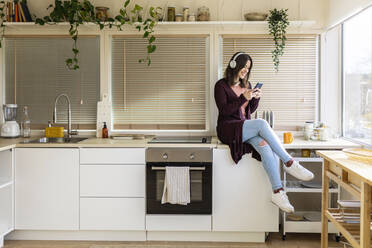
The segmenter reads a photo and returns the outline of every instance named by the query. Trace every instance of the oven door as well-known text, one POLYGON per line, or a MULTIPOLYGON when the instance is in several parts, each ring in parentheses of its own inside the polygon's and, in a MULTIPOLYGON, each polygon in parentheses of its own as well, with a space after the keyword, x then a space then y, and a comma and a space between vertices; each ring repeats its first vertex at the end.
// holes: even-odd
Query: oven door
POLYGON ((148 162, 146 170, 146 184, 147 206, 147 214, 212 214, 212 163, 199 163, 159 162, 148 162), (161 199, 162 199, 166 166, 190 166, 190 203, 186 205, 172 204, 167 203, 165 204, 161 204, 161 199))

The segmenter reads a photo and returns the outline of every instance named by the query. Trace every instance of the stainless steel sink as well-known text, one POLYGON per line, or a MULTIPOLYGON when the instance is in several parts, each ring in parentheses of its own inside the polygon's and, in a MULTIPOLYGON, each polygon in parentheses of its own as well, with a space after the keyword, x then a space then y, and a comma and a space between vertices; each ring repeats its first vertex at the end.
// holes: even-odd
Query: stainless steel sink
POLYGON ((87 138, 78 137, 66 138, 51 138, 43 137, 41 138, 27 141, 21 142, 24 143, 77 143, 84 140, 89 139, 87 138))

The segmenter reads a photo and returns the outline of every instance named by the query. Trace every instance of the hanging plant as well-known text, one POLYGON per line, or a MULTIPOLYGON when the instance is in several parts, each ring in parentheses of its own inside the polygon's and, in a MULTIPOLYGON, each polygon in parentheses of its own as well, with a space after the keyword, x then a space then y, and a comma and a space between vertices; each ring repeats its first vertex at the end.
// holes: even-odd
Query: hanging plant
POLYGON ((5 13, 6 9, 6 4, 4 0, 1 0, 0 3, 0 26, 1 30, 0 33, 1 31, 0 37, 1 35, 0 40, 0 48, 2 47, 2 43, 4 35, 5 29, 5 27, 4 22, 6 21, 6 17, 5 13))
POLYGON ((270 10, 268 19, 269 33, 273 38, 274 42, 275 49, 272 52, 272 57, 274 65, 275 70, 276 72, 278 71, 279 61, 279 56, 282 56, 284 52, 286 37, 286 30, 289 25, 288 17, 287 13, 288 9, 283 9, 277 10, 276 8, 272 10, 270 10))
POLYGON ((78 27, 84 23, 89 22, 98 24, 101 31, 106 27, 111 28, 115 27, 120 31, 125 24, 136 26, 135 27, 139 32, 143 30, 143 38, 147 39, 148 43, 147 50, 147 57, 138 61, 141 62, 145 62, 146 60, 148 65, 152 64, 150 54, 156 50, 156 46, 152 43, 155 41, 154 30, 153 30, 156 24, 156 17, 160 8, 155 8, 153 7, 149 8, 149 15, 151 16, 144 21, 142 17, 142 7, 136 4, 129 12, 127 10, 130 0, 126 0, 119 12, 114 18, 108 18, 107 21, 102 21, 100 18, 96 17, 95 8, 89 0, 78 1, 80 0, 55 0, 54 5, 49 5, 47 9, 53 8, 52 12, 47 16, 35 19, 35 23, 40 25, 51 24, 55 24, 59 22, 68 22, 70 26, 69 30, 69 34, 73 40, 73 48, 72 46, 73 57, 65 60, 66 64, 69 69, 75 70, 79 69, 79 63, 78 59, 79 51, 77 44, 79 31, 78 27))

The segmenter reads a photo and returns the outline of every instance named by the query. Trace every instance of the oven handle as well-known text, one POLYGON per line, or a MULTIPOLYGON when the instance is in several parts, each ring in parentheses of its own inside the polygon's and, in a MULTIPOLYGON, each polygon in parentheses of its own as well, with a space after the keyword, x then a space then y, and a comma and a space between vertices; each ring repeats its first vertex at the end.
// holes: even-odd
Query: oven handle
MULTIPOLYGON (((190 167, 190 170, 200 171, 204 171, 205 169, 205 167, 190 167)), ((165 170, 165 167, 160 167, 152 166, 152 168, 150 169, 155 170, 165 170)))

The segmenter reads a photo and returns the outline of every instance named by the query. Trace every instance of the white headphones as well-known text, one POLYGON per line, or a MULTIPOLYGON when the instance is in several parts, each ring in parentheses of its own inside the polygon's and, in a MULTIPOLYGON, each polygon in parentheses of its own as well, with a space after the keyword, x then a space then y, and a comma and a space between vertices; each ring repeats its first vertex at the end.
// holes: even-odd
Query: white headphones
POLYGON ((229 64, 232 69, 234 69, 236 66, 236 60, 239 55, 246 54, 244 52, 240 52, 236 54, 230 62, 229 64))

